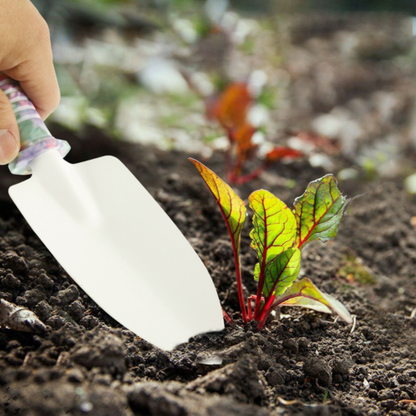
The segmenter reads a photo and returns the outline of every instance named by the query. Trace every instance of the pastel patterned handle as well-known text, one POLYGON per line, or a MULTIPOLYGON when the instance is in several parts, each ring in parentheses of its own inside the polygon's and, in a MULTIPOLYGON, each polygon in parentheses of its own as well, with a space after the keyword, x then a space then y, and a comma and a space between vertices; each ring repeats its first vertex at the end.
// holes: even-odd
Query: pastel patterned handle
POLYGON ((0 75, 0 88, 8 97, 12 105, 17 121, 20 133, 21 147, 20 151, 17 157, 8 165, 11 172, 17 175, 24 175, 31 174, 30 162, 38 156, 47 151, 53 149, 58 150, 63 158, 70 151, 70 145, 65 141, 59 140, 53 137, 47 128, 34 106, 22 90, 17 82, 1 74, 0 75))

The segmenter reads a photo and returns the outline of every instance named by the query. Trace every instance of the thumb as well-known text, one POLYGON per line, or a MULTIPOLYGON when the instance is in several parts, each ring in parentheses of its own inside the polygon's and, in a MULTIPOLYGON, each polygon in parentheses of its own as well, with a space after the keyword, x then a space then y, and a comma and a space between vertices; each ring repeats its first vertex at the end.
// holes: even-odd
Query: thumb
POLYGON ((20 149, 20 138, 19 131, 15 115, 11 104, 4 92, 0 90, 0 165, 5 165, 12 161, 17 155, 20 149))

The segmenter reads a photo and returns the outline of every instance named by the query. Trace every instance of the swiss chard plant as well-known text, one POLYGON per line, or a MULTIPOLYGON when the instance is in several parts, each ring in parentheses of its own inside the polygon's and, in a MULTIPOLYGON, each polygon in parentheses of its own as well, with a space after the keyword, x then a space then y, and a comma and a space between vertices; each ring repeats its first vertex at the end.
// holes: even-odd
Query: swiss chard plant
POLYGON ((191 162, 195 165, 216 201, 226 224, 231 241, 236 272, 238 296, 243 322, 256 321, 260 331, 271 312, 279 306, 294 306, 307 307, 321 312, 338 314, 345 321, 351 323, 352 319, 346 308, 333 297, 320 291, 307 277, 297 281, 301 265, 301 251, 310 241, 319 240, 325 242, 335 237, 349 200, 338 189, 336 178, 330 174, 310 183, 303 195, 295 199, 293 209, 288 208, 285 203, 266 190, 256 190, 249 197, 249 205, 253 213, 253 228, 250 234, 252 247, 257 253, 258 261, 254 269, 254 278, 257 282, 257 293, 248 297, 246 305, 241 273, 240 252, 241 233, 246 219, 246 209, 245 204, 232 188, 213 172, 197 160, 190 158, 191 162))
POLYGON ((259 156, 259 146, 254 139, 255 133, 259 130, 250 123, 248 115, 254 100, 247 83, 242 82, 228 84, 221 94, 211 98, 207 103, 207 115, 209 119, 217 121, 224 129, 228 138, 229 145, 225 155, 225 166, 227 182, 240 185, 249 182, 257 177, 269 166, 275 162, 281 160, 288 160, 298 158, 303 155, 300 151, 284 146, 274 146, 269 149, 261 162, 257 167, 247 173, 245 167, 248 161, 259 156))

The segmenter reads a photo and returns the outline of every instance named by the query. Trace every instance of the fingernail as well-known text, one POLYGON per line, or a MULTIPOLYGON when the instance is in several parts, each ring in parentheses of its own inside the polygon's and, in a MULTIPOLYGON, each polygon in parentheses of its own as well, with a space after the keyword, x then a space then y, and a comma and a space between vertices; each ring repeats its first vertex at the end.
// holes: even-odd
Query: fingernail
POLYGON ((12 134, 6 129, 2 129, 4 130, 0 130, 0 164, 3 165, 8 163, 12 161, 16 156, 18 152, 19 148, 16 140, 12 134))

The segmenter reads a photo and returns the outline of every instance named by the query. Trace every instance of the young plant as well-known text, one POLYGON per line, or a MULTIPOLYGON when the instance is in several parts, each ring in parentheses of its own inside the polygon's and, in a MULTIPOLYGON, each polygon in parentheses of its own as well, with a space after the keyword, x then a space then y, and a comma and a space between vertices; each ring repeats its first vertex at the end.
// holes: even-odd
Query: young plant
POLYGON ((230 83, 221 94, 210 99, 207 103, 207 115, 209 119, 217 121, 225 130, 229 141, 229 145, 225 155, 225 165, 227 181, 231 183, 240 185, 250 181, 257 177, 269 166, 273 163, 280 160, 297 158, 303 156, 301 152, 287 147, 279 146, 272 147, 265 155, 263 162, 258 165, 258 167, 247 173, 244 168, 247 162, 252 159, 258 154, 259 146, 253 139, 257 129, 248 121, 248 115, 254 101, 254 98, 251 93, 248 84, 244 82, 230 83))
POLYGON ((294 306, 307 307, 321 312, 338 314, 346 322, 352 323, 351 315, 342 304, 331 296, 323 293, 307 278, 296 281, 300 271, 301 261, 301 251, 306 244, 315 240, 327 241, 335 237, 348 202, 338 189, 336 180, 333 175, 327 175, 310 183, 303 195, 295 199, 293 210, 289 209, 284 202, 266 190, 258 190, 249 195, 249 205, 253 212, 253 228, 250 235, 252 241, 251 247, 257 251, 258 261, 254 269, 254 278, 257 282, 257 293, 247 298, 247 310, 245 306, 241 272, 240 251, 241 232, 245 222, 246 211, 245 204, 233 190, 212 171, 195 159, 188 159, 195 165, 215 199, 226 223, 232 245, 237 279, 238 298, 244 324, 252 320, 257 322, 258 329, 261 330, 271 312, 279 306, 294 306))

